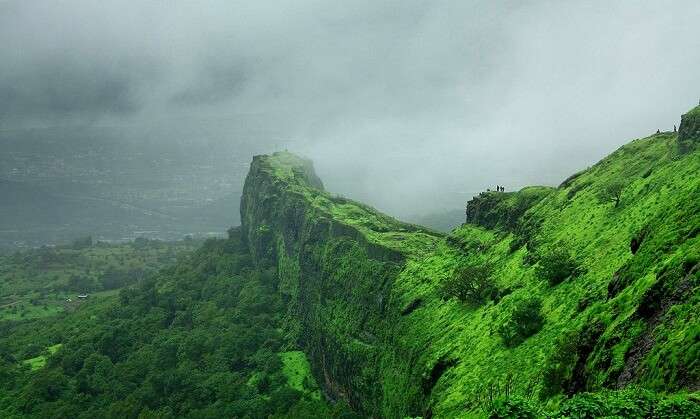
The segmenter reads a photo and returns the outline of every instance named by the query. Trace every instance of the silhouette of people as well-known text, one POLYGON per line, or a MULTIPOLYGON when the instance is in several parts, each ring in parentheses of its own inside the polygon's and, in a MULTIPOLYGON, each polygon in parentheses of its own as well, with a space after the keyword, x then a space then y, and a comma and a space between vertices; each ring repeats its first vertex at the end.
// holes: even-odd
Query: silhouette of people
POLYGON ((674 126, 674 133, 678 132, 677 131, 677 128, 675 124, 674 126))
POLYGON ((657 129, 657 130, 656 134, 660 134, 660 129, 657 129))

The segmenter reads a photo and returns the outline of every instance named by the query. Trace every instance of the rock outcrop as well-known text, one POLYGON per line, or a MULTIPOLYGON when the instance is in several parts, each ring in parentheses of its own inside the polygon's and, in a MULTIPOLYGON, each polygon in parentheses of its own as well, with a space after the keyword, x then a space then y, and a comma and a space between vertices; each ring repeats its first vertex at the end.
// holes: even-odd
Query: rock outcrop
POLYGON ((678 139, 679 151, 682 153, 686 153, 697 148, 700 143, 700 106, 699 106, 681 116, 681 121, 678 133, 678 139))

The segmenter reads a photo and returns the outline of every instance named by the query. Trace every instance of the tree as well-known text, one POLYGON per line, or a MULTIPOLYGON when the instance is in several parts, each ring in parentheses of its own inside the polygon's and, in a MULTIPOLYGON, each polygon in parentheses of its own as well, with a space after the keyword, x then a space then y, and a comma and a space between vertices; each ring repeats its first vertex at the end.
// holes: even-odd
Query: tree
POLYGON ((491 279, 491 269, 483 265, 460 267, 452 276, 442 282, 440 292, 443 299, 457 298, 461 302, 477 305, 491 298, 495 298, 498 292, 491 279))
POLYGON ((507 347, 515 347, 531 336, 538 332, 542 328, 544 321, 540 313, 541 305, 541 300, 533 296, 516 301, 510 315, 498 328, 498 332, 507 347))
POLYGON ((618 207, 621 200, 621 196, 626 186, 625 183, 619 180, 615 180, 605 186, 603 190, 600 192, 599 197, 602 201, 606 202, 613 201, 616 209, 618 207))
POLYGON ((537 270, 538 276, 548 281, 551 286, 557 285, 569 277, 580 275, 582 271, 578 263, 566 248, 560 246, 544 254, 539 258, 537 270))

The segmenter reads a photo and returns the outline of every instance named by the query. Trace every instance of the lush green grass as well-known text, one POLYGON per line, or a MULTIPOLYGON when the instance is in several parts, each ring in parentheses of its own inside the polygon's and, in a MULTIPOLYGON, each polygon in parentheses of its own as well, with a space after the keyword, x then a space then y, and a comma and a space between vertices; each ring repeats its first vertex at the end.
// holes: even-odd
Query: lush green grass
POLYGON ((47 353, 22 361, 22 363, 28 365, 32 371, 37 370, 43 368, 46 364, 49 357, 54 354, 62 347, 62 343, 58 343, 50 346, 45 349, 47 353))
POLYGON ((5 320, 17 321, 34 319, 44 317, 51 317, 63 311, 63 306, 59 303, 61 297, 58 297, 54 303, 45 302, 42 306, 18 304, 16 311, 11 307, 5 307, 0 313, 2 313, 0 319, 5 320))
POLYGON ((310 365, 305 353, 301 351, 287 351, 279 354, 283 364, 282 372, 286 376, 288 385, 292 388, 301 392, 310 394, 311 397, 317 400, 321 400, 321 393, 311 372, 310 365))
POLYGON ((202 243, 197 241, 164 242, 140 240, 141 241, 121 244, 109 244, 101 243, 85 246, 68 246, 48 247, 17 252, 0 257, 0 320, 20 321, 53 316, 66 310, 73 310, 78 306, 77 294, 87 293, 94 299, 114 294, 114 290, 134 283, 164 266, 175 263, 179 257, 193 251, 202 243))
MULTIPOLYGON (((478 407, 479 394, 485 382, 505 380, 514 375, 513 391, 527 396, 538 395, 543 384, 541 376, 556 349, 557 338, 568 331, 583 331, 595 324, 601 324, 604 330, 580 374, 584 374, 582 389, 594 390, 617 385, 619 376, 629 365, 628 354, 645 332, 654 335, 653 348, 645 354, 629 380, 657 390, 673 391, 698 380, 698 365, 690 357, 660 356, 655 353, 697 353, 698 293, 692 290, 673 306, 673 314, 664 316, 660 325, 647 325, 635 315, 643 295, 656 280, 655 274, 673 259, 689 260, 700 248, 697 232, 700 225, 700 161, 697 153, 680 158, 675 156, 674 135, 658 135, 630 143, 579 176, 566 187, 553 192, 526 213, 519 225, 528 245, 511 250, 516 235, 509 233, 491 233, 478 227, 466 226, 453 233, 468 245, 442 246, 433 255, 409 265, 400 276, 393 295, 400 307, 420 297, 425 308, 399 320, 401 333, 398 352, 424 347, 419 359, 428 371, 441 358, 455 359, 455 366, 437 381, 430 395, 433 413, 450 416, 478 407), (493 279, 498 287, 511 291, 505 298, 474 309, 454 301, 442 302, 435 294, 437 284, 459 266, 477 263, 486 264, 494 268, 493 279), (533 295, 542 299, 545 324, 542 330, 515 348, 506 347, 494 329, 507 319, 514 302, 533 295), (553 287, 537 275, 536 262, 539 255, 553 248, 567 248, 585 268, 585 273, 553 287), (628 263, 638 266, 638 271, 619 295, 609 299, 607 289, 614 273, 628 263), (619 209, 598 197, 605 184, 620 179, 626 182, 619 209), (637 254, 630 253, 630 242, 645 226, 651 231, 637 254), (673 377, 678 369, 687 371, 682 381, 673 377)), ((390 379, 385 384, 385 398, 410 394, 402 403, 408 405, 417 376, 407 371, 398 383, 390 379)), ((401 368, 402 359, 389 360, 388 368, 401 368)), ((557 397, 543 401, 557 404, 557 397)))

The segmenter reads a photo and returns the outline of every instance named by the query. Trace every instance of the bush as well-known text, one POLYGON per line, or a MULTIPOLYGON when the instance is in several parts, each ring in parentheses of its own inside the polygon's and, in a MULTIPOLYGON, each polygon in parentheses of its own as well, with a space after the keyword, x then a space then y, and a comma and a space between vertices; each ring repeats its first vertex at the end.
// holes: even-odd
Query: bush
POLYGON ((626 187, 625 183, 619 180, 615 180, 608 184, 599 192, 598 196, 601 202, 613 202, 616 209, 619 206, 623 192, 626 187))
POLYGON ((531 419, 538 418, 539 414, 536 406, 528 400, 515 396, 513 397, 496 399, 491 406, 488 416, 489 419, 531 419))
POLYGON ((542 388, 540 393, 543 399, 553 396, 562 392, 564 383, 566 383, 570 380, 577 361, 578 339, 578 333, 575 331, 566 331, 559 336, 554 347, 548 356, 542 374, 542 388))
POLYGON ((440 292, 443 299, 457 298, 459 301, 475 305, 481 304, 487 300, 497 298, 498 291, 491 281, 491 269, 486 266, 468 266, 456 270, 453 276, 447 279, 442 282, 440 292))
POLYGON ((684 398, 681 395, 667 399, 663 399, 655 405, 653 416, 659 418, 683 418, 700 417, 700 403, 696 400, 692 401, 684 398))
POLYGON ((605 390, 598 393, 581 393, 563 402, 559 411, 551 418, 568 418, 627 417, 680 418, 700 417, 700 403, 696 400, 690 399, 683 396, 677 396, 665 397, 647 390, 636 388, 629 388, 619 391, 613 391, 605 390))
POLYGON ((541 305, 540 299, 534 297, 530 297, 515 302, 514 307, 507 320, 500 325, 498 329, 498 333, 507 347, 515 347, 531 336, 538 332, 542 327, 544 322, 540 313, 541 305))
POLYGON ((557 285, 568 278, 582 274, 583 270, 565 247, 559 247, 540 256, 537 271, 538 276, 548 281, 551 286, 557 285))

